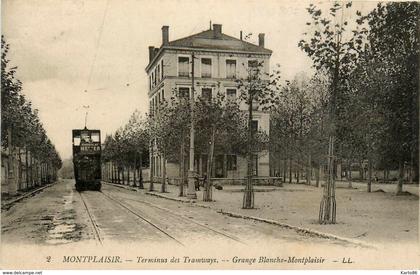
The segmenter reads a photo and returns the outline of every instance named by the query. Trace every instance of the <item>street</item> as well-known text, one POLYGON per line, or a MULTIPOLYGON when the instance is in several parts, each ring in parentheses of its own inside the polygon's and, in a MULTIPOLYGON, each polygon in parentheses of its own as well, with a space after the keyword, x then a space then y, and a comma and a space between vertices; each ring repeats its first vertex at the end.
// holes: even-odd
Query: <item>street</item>
POLYGON ((305 243, 349 246, 347 244, 302 234, 273 225, 242 219, 234 218, 222 215, 213 210, 146 195, 144 191, 131 191, 106 184, 102 185, 102 192, 90 191, 78 193, 75 189, 73 180, 61 180, 56 184, 44 190, 35 196, 27 198, 17 203, 8 210, 2 212, 2 239, 4 243, 14 243, 52 245, 80 242, 93 242, 106 245, 110 241, 114 241, 130 243, 165 243, 184 246, 200 242, 222 243, 226 245, 257 245, 261 242, 267 241, 283 244, 305 243))

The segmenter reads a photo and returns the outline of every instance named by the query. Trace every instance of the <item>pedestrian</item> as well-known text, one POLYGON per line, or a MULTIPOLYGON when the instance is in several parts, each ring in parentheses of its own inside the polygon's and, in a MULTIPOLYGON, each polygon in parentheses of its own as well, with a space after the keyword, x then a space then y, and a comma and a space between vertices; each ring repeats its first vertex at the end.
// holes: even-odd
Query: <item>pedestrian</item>
POLYGON ((200 180, 198 172, 197 174, 196 172, 194 176, 195 182, 195 189, 196 191, 200 191, 200 186, 199 184, 200 180))
POLYGON ((203 188, 207 182, 207 173, 204 173, 204 174, 203 178, 202 183, 203 188))

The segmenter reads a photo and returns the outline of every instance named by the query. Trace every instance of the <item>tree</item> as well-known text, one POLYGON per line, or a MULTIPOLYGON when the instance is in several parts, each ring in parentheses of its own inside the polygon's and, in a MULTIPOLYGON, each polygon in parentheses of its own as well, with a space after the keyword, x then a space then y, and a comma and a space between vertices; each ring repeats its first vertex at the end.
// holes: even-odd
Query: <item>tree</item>
MULTIPOLYGON (((167 160, 175 160, 179 162, 180 166, 180 189, 179 196, 184 196, 184 185, 187 179, 186 174, 185 158, 186 154, 186 145, 188 141, 188 136, 190 116, 190 102, 187 94, 181 94, 181 91, 176 89, 172 91, 174 95, 169 101, 162 100, 156 108, 157 109, 152 110, 149 116, 147 129, 148 129, 150 138, 151 146, 155 153, 159 154, 163 160, 162 170, 163 174, 162 181, 162 192, 165 192, 166 176, 166 166, 167 160)), ((150 152, 153 158, 154 153, 150 152)), ((153 167, 153 161, 151 165, 153 167)))
POLYGON ((252 127, 252 121, 254 108, 258 108, 260 104, 262 107, 271 105, 271 98, 273 98, 273 91, 270 85, 273 85, 276 80, 275 76, 271 76, 264 72, 264 61, 255 60, 248 62, 247 71, 247 77, 236 80, 240 94, 239 99, 245 101, 248 107, 247 139, 247 183, 244 191, 243 204, 242 208, 247 209, 254 209, 253 168, 252 160, 255 150, 254 143, 259 139, 256 139, 258 131, 254 131, 252 127))
POLYGON ((206 178, 203 195, 203 201, 212 201, 212 185, 211 180, 213 163, 213 159, 215 151, 243 155, 241 149, 245 147, 246 138, 242 138, 246 132, 246 120, 243 111, 240 110, 238 101, 234 99, 227 100, 219 90, 216 96, 211 98, 199 97, 195 105, 195 119, 196 131, 195 148, 197 153, 207 153, 207 165, 205 178, 206 178))
POLYGON ((149 143, 150 137, 147 128, 147 121, 137 109, 131 116, 127 124, 117 130, 113 136, 111 135, 105 137, 102 153, 102 160, 105 166, 107 163, 111 165, 111 181, 121 183, 121 174, 123 185, 127 179, 128 185, 130 182, 131 169, 133 173, 133 185, 136 186, 138 177, 138 187, 142 189, 144 188, 143 184, 142 167, 147 162, 149 151, 149 143))
MULTIPOLYGON (((328 162, 328 180, 324 187, 324 193, 320 204, 319 221, 322 224, 336 222, 335 177, 334 179, 335 141, 340 125, 339 121, 340 117, 340 111, 343 106, 340 103, 343 88, 347 77, 354 67, 354 62, 358 55, 357 47, 360 47, 363 41, 353 36, 346 38, 346 29, 348 22, 344 20, 344 10, 351 7, 351 3, 339 3, 335 2, 329 10, 329 15, 321 17, 323 11, 312 4, 306 9, 312 18, 312 22, 306 24, 313 27, 311 36, 307 41, 301 40, 298 45, 312 60, 316 69, 325 71, 330 79, 329 114, 330 129, 329 131, 328 162), (341 10, 341 16, 337 14, 341 10)), ((309 37, 306 33, 305 36, 309 37)))
POLYGON ((418 3, 392 3, 380 4, 366 16, 359 15, 358 23, 367 25, 368 30, 364 33, 367 43, 363 50, 362 59, 360 63, 358 76, 363 75, 365 81, 360 84, 360 90, 370 90, 375 96, 371 96, 367 93, 362 96, 366 101, 370 101, 378 114, 380 121, 376 121, 377 130, 374 150, 377 160, 381 160, 381 164, 395 166, 391 163, 397 163, 400 171, 397 194, 402 193, 404 163, 408 163, 418 179, 418 96, 419 82, 418 78, 419 64, 419 33, 420 7, 418 3))

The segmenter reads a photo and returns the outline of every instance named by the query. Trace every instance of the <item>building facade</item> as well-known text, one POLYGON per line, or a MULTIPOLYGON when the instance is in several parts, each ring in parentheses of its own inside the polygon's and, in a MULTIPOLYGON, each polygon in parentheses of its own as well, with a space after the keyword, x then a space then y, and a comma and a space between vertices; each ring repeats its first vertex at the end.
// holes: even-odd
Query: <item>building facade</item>
MULTIPOLYGON (((191 77, 194 73, 194 95, 211 98, 220 93, 224 93, 227 99, 233 99, 239 96, 236 79, 246 79, 249 67, 257 61, 262 65, 261 70, 268 75, 270 67, 270 59, 272 51, 264 47, 264 34, 259 34, 259 44, 257 45, 244 41, 241 33, 239 39, 222 33, 222 25, 213 23, 213 27, 208 30, 180 39, 169 41, 169 26, 162 26, 162 43, 161 48, 149 47, 149 63, 146 68, 149 84, 148 94, 151 113, 155 113, 164 98, 168 102, 175 91, 191 95, 192 79, 191 77), (194 61, 192 57, 194 53, 194 61)), ((214 156, 212 177, 227 180, 243 179, 247 173, 246 159, 232 154, 217 154, 214 156)), ((269 152, 265 151, 255 156, 254 165, 254 176, 263 177, 269 176, 269 152)), ((269 115, 256 105, 253 112, 253 127, 263 131, 269 134, 269 115)), ((152 172, 155 177, 161 177, 162 160, 155 150, 151 156, 152 172)), ((196 156, 195 165, 195 171, 202 175, 206 172, 206 158, 202 156, 196 156)), ((179 177, 179 164, 168 162, 167 167, 167 175, 170 179, 179 177)), ((240 102, 240 108, 245 111, 249 108, 245 102, 240 102)))

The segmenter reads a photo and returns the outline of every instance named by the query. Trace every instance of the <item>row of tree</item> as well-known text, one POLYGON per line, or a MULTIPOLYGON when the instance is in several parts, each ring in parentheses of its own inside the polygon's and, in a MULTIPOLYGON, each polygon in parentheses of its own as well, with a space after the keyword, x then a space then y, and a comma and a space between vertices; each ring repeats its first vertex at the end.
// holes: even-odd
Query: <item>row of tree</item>
POLYGON ((412 179, 418 180, 418 141, 419 33, 420 7, 417 2, 391 3, 379 3, 376 8, 366 15, 356 10, 356 18, 354 22, 350 22, 345 19, 352 11, 352 3, 334 3, 327 12, 311 4, 307 10, 313 19, 307 23, 310 29, 298 46, 311 58, 318 75, 323 74, 327 77, 328 121, 328 175, 327 182, 324 189, 324 195, 320 208, 320 223, 335 223, 335 187, 333 174, 334 162, 338 159, 346 161, 351 182, 351 165, 355 160, 368 161, 368 180, 367 191, 371 193, 372 172, 373 168, 388 170, 399 168, 399 178, 397 194, 402 193, 404 165, 408 164, 412 170, 412 179))
MULTIPOLYGON (((174 90, 174 96, 168 101, 162 100, 156 109, 152 111, 149 115, 144 117, 137 111, 133 114, 128 123, 114 134, 106 137, 104 146, 103 155, 104 162, 112 165, 110 177, 111 181, 123 183, 129 181, 129 170, 136 171, 141 174, 140 163, 147 165, 149 161, 149 154, 154 157, 159 156, 162 163, 160 173, 161 191, 166 193, 166 185, 167 181, 166 170, 167 161, 179 163, 180 174, 179 183, 180 188, 179 195, 184 196, 184 187, 187 181, 188 146, 190 137, 190 101, 188 96, 180 95, 178 90, 174 90)), ((240 110, 239 100, 226 100, 222 93, 218 92, 216 96, 210 99, 198 96, 194 102, 195 150, 196 155, 207 155, 207 162, 204 200, 211 201, 211 177, 207 175, 212 175, 214 156, 218 153, 229 153, 247 156, 247 136, 248 126, 245 112, 240 110)), ((254 153, 259 152, 266 148, 268 144, 268 136, 263 132, 256 130, 252 143, 254 153)), ((158 165, 153 160, 150 169, 150 189, 153 190, 154 175, 157 174, 155 170, 158 165)), ((138 184, 134 178, 134 184, 138 184)), ((137 186, 143 187, 142 183, 137 186)))
POLYGON ((115 134, 106 136, 102 153, 103 169, 102 173, 105 180, 108 180, 114 183, 123 184, 129 183, 132 180, 134 185, 143 188, 143 180, 142 167, 147 166, 149 162, 149 147, 150 139, 149 132, 146 127, 147 121, 142 117, 140 112, 137 111, 132 114, 127 124, 116 131, 115 134), (129 176, 133 175, 132 179, 129 176))
POLYGON ((17 67, 11 67, 8 57, 9 45, 2 35, 1 46, 2 51, 1 60, 1 128, 2 161, 6 160, 7 155, 7 165, 8 169, 6 178, 19 189, 25 187, 32 187, 44 183, 49 183, 55 180, 57 170, 60 169, 62 163, 59 155, 54 146, 48 137, 39 118, 37 110, 32 107, 31 102, 26 99, 22 90, 22 82, 16 76, 17 67))
MULTIPOLYGON (((366 16, 356 11, 354 22, 346 20, 352 10, 352 3, 335 3, 326 10, 311 4, 307 9, 312 19, 307 25, 309 29, 298 46, 312 59, 316 72, 312 78, 299 73, 293 80, 281 80, 279 68, 266 76, 260 69, 262 64, 250 66, 247 78, 236 81, 239 92, 237 100, 230 100, 220 92, 212 98, 199 97, 194 101, 195 148, 196 154, 207 154, 207 174, 211 175, 213 159, 216 152, 232 153, 248 157, 248 175, 252 174, 251 155, 270 147, 270 153, 279 159, 278 163, 282 178, 291 180, 294 171, 298 178, 302 170, 306 172, 306 180, 310 181, 313 168, 319 185, 319 168, 326 167, 326 180, 324 196, 321 206, 321 220, 335 221, 335 175, 338 160, 345 167, 350 184, 353 163, 358 163, 361 168, 367 161, 368 167, 368 191, 371 191, 372 173, 373 169, 393 170, 398 168, 400 172, 398 194, 402 191, 404 165, 412 167, 412 180, 418 180, 418 112, 419 3, 381 3, 366 16), (252 112, 256 106, 271 113, 270 138, 260 131, 252 131, 252 112), (248 114, 239 108, 242 101, 248 104, 248 114)), ((137 167, 148 160, 147 154, 160 156, 162 160, 162 192, 166 191, 166 160, 179 162, 180 166, 180 195, 184 195, 182 186, 186 183, 186 164, 189 145, 191 118, 191 100, 181 90, 173 90, 174 96, 167 102, 163 100, 143 118, 136 112, 129 123, 106 140, 104 155, 113 162, 116 180, 123 166, 137 167), (139 155, 144 156, 139 163, 139 155)), ((253 206, 252 177, 249 177, 243 207, 249 208, 253 206)), ((208 176, 203 200, 211 200, 211 180, 208 176)), ((151 165, 151 185, 152 189, 155 165, 151 165)), ((220 82, 214 90, 219 90, 220 82)))
POLYGON ((336 149, 337 157, 345 160, 350 164, 357 160, 368 160, 370 172, 373 168, 389 170, 398 169, 402 171, 405 163, 413 168, 412 178, 418 181, 418 109, 419 15, 420 7, 418 3, 380 3, 373 11, 366 15, 356 11, 357 18, 354 23, 343 20, 343 13, 348 15, 352 3, 334 4, 327 15, 312 5, 307 9, 312 17, 312 22, 307 22, 313 32, 305 35, 311 40, 302 40, 299 45, 312 59, 318 75, 321 74, 327 77, 327 101, 321 100, 333 107, 329 118, 337 144, 336 149), (349 25, 357 27, 350 32, 349 25))

